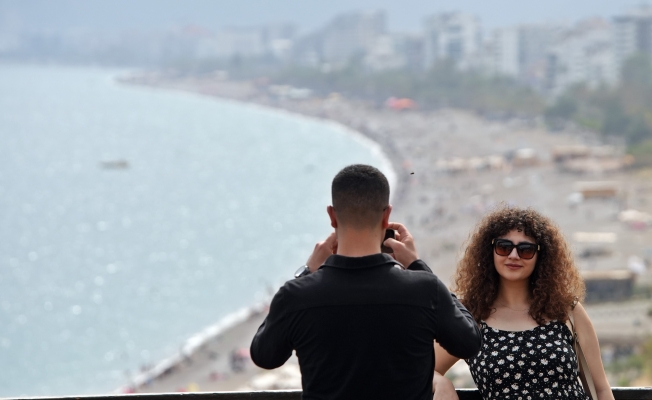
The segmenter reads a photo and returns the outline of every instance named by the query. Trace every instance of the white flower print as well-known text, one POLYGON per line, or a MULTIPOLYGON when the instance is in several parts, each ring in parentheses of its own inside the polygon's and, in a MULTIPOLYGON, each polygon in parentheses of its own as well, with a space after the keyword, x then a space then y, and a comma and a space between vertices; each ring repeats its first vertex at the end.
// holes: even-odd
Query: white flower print
POLYGON ((554 321, 532 329, 528 337, 515 332, 487 329, 487 325, 483 323, 484 341, 483 350, 475 357, 467 360, 474 379, 483 397, 487 399, 521 399, 544 398, 565 399, 573 397, 573 391, 577 392, 574 396, 582 398, 578 385, 573 381, 577 379, 577 366, 572 347, 572 340, 563 323, 554 321))

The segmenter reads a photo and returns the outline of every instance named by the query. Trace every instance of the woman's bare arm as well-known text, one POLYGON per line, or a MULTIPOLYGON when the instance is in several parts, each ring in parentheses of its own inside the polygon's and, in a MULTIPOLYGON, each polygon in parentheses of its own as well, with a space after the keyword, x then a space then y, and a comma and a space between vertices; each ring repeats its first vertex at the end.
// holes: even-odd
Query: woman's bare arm
POLYGON ((458 400, 458 396, 452 383, 448 378, 444 377, 444 374, 460 359, 451 355, 436 342, 434 343, 435 355, 435 369, 433 381, 433 389, 434 395, 433 400, 458 400))
POLYGON ((577 334, 588 364, 595 384, 598 400, 613 400, 614 398, 612 391, 607 379, 602 362, 598 340, 595 330, 586 311, 581 304, 578 303, 572 312, 575 320, 575 327, 577 334))

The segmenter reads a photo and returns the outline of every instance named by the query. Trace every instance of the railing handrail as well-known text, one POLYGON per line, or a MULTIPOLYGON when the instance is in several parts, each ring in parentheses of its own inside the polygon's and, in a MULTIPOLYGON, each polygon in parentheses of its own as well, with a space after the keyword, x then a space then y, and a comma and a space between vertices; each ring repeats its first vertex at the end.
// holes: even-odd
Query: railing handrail
MULTIPOLYGON (((210 392, 188 393, 164 393, 142 394, 120 394, 77 396, 45 397, 21 397, 20 400, 130 400, 134 400, 140 397, 144 400, 301 400, 301 390, 291 390, 289 391, 261 391, 239 392, 210 392)), ((613 387, 612 391, 616 400, 652 400, 652 387, 613 387)), ((457 392, 460 400, 482 400, 477 389, 458 389, 457 392)))

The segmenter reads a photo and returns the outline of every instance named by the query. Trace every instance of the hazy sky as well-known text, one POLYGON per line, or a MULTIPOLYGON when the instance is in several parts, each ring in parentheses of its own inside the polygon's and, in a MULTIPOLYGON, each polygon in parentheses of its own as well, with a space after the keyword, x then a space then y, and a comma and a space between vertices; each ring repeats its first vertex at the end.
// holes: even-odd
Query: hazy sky
POLYGON ((473 13, 480 17, 484 27, 508 26, 521 23, 555 21, 573 21, 584 18, 598 16, 609 18, 641 3, 640 0, 434 0, 0 0, 0 24, 34 28, 39 27, 47 29, 76 28, 97 28, 104 30, 140 29, 144 30, 159 29, 191 23, 199 24, 212 29, 224 26, 247 26, 286 21, 297 23, 302 30, 310 30, 322 25, 338 13, 355 10, 378 9, 386 10, 391 31, 420 31, 423 16, 438 12, 457 10, 473 13))

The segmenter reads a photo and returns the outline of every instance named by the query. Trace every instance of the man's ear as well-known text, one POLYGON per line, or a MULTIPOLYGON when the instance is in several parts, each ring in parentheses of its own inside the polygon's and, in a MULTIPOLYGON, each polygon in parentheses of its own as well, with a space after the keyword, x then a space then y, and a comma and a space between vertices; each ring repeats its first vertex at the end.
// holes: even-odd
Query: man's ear
POLYGON ((329 205, 327 208, 327 212, 329 216, 331 222, 331 226, 334 228, 337 228, 337 220, 334 208, 333 207, 329 205))
POLYGON ((389 218, 392 210, 392 206, 390 205, 389 204, 383 212, 382 223, 382 225, 383 229, 387 229, 389 225, 389 218))

